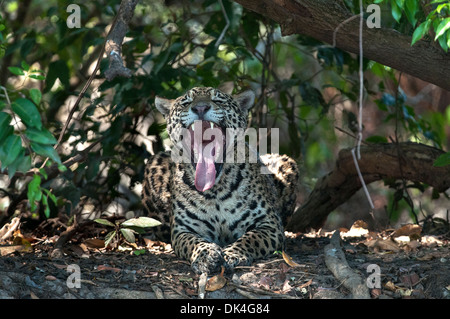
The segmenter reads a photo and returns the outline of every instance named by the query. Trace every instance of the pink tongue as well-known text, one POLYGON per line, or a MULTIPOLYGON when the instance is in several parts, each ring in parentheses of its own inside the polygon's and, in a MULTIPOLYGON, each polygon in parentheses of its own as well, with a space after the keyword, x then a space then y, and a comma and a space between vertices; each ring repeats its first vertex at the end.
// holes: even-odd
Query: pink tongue
POLYGON ((215 150, 217 142, 215 141, 212 142, 210 141, 203 143, 202 137, 205 130, 209 128, 209 123, 205 121, 200 121, 194 124, 197 132, 201 132, 201 136, 195 136, 193 146, 198 154, 198 161, 196 166, 195 179, 195 185, 197 190, 203 192, 213 187, 215 182, 216 174, 215 166, 214 162, 215 150))
POLYGON ((195 185, 197 190, 203 192, 213 187, 215 182, 216 174, 215 166, 214 161, 214 156, 210 154, 203 155, 204 150, 200 152, 198 162, 196 166, 195 181, 195 185))

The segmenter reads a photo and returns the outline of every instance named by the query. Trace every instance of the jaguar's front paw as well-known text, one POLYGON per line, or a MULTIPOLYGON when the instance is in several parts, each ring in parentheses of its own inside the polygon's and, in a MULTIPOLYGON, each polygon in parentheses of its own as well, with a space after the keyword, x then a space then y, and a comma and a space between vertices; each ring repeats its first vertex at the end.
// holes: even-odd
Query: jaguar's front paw
POLYGON ((247 266, 251 264, 252 260, 252 258, 244 255, 244 254, 236 252, 231 249, 225 249, 224 252, 224 257, 226 264, 225 263, 226 269, 229 273, 230 272, 237 266, 247 266))
POLYGON ((207 273, 209 274, 213 273, 220 272, 221 266, 225 264, 225 260, 221 249, 218 245, 211 244, 205 246, 207 247, 202 247, 199 251, 198 255, 192 263, 191 266, 197 274, 207 273))

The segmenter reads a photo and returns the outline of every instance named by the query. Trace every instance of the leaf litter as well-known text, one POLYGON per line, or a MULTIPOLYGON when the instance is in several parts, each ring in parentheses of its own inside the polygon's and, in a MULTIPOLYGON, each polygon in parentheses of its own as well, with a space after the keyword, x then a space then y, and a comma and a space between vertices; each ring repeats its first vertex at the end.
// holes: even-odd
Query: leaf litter
MULTIPOLYGON (((104 240, 105 232, 98 232, 99 225, 91 226, 82 233, 77 234, 66 245, 60 258, 50 257, 58 236, 43 235, 39 238, 32 234, 16 232, 2 242, 0 250, 4 255, 0 260, 0 278, 9 278, 13 284, 0 287, 0 297, 23 298, 199 298, 200 276, 193 273, 188 263, 177 258, 169 244, 149 239, 142 240, 134 245, 118 242, 117 248, 105 247, 104 240), (68 289, 66 283, 68 276, 67 265, 77 264, 82 274, 82 288, 68 289), (129 248, 119 250, 121 246, 129 248)), ((425 235, 420 226, 408 224, 398 228, 376 232, 369 230, 363 222, 357 220, 350 230, 340 229, 342 249, 349 266, 361 275, 364 280, 372 274, 367 271, 369 265, 377 265, 380 270, 380 286, 369 289, 371 298, 450 298, 450 261, 448 233, 441 235, 425 235)), ((263 260, 258 260, 250 266, 238 266, 233 273, 222 272, 205 276, 203 298, 224 298, 228 299, 253 298, 309 299, 314 298, 348 298, 351 294, 328 269, 324 260, 324 249, 330 242, 331 232, 320 231, 303 234, 287 233, 286 250, 263 260)))

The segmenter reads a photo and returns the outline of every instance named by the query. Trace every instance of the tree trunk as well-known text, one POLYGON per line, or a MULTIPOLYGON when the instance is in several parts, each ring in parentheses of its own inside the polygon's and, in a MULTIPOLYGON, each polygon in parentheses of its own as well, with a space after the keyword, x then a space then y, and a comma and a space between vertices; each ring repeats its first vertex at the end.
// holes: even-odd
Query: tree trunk
MULTIPOLYGON (((336 47, 346 51, 359 54, 359 19, 353 19, 345 23, 340 24, 353 15, 343 6, 342 1, 326 0, 234 0, 244 7, 271 19, 280 24, 283 35, 300 34, 306 35, 327 43, 332 44, 334 31, 339 27, 336 36, 336 47)), ((411 37, 390 29, 383 28, 370 30, 364 22, 363 35, 363 54, 367 58, 411 75, 450 91, 450 53, 446 53, 435 42, 422 40, 411 47, 411 37)))
MULTIPOLYGON (((438 156, 445 153, 441 150, 421 144, 409 143, 401 143, 399 144, 378 144, 367 146, 361 146, 361 159, 358 163, 363 177, 366 184, 386 178, 404 179, 416 182, 422 182, 433 187, 439 192, 443 192, 450 187, 450 165, 442 167, 434 167, 433 163, 438 156)), ((345 202, 357 191, 362 187, 354 163, 350 148, 340 151, 334 170, 320 179, 306 201, 293 215, 287 226, 287 230, 295 232, 304 231, 310 228, 318 229, 323 225, 329 213, 345 202)))

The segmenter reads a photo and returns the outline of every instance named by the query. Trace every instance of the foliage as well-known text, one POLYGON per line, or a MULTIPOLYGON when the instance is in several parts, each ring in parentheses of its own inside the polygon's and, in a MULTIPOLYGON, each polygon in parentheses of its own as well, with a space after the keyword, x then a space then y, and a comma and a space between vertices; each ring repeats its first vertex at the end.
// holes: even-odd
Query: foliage
POLYGON ((155 227, 162 224, 160 222, 152 218, 146 217, 139 217, 126 220, 122 222, 118 220, 114 223, 106 219, 100 218, 93 220, 99 224, 115 228, 111 231, 105 236, 105 247, 107 247, 113 242, 111 241, 119 242, 119 238, 120 234, 128 243, 136 243, 135 234, 141 234, 145 233, 145 228, 155 227))
MULTIPOLYGON (((279 26, 229 0, 223 0, 224 12, 218 1, 139 1, 122 50, 126 66, 134 72, 132 78, 116 78, 109 82, 104 80, 104 73, 108 66, 106 59, 101 61, 100 70, 75 111, 65 133, 60 136, 69 112, 95 65, 104 43, 105 30, 113 22, 121 0, 103 0, 81 3, 81 28, 71 29, 66 26, 67 6, 74 1, 41 0, 25 1, 5 0, 0 21, 0 86, 0 157, 2 173, 8 173, 7 188, 13 199, 27 192, 30 209, 38 211, 42 217, 56 216, 60 211, 70 215, 82 212, 92 205, 96 214, 110 210, 112 203, 123 205, 128 210, 140 210, 140 193, 133 191, 143 178, 145 160, 150 154, 162 150, 167 138, 161 116, 154 109, 154 95, 173 98, 195 86, 217 86, 227 81, 234 82, 235 92, 251 87, 257 94, 256 106, 252 109, 250 125, 257 127, 280 127, 281 140, 280 151, 291 155, 303 163, 306 183, 312 185, 315 179, 329 169, 338 140, 334 129, 340 116, 344 119, 339 128, 351 134, 355 126, 356 112, 343 107, 343 103, 358 101, 357 60, 353 55, 303 36, 281 37, 279 26), (92 149, 84 160, 68 168, 62 164, 96 141, 100 147, 92 149), (57 165, 62 173, 57 178, 47 179, 46 171, 52 164, 57 165), (26 191, 20 188, 21 183, 29 183, 26 191)), ((391 81, 398 85, 394 70, 365 59, 364 70, 379 81, 377 91, 371 91, 366 83, 369 98, 376 100, 386 125, 396 125, 404 131, 396 136, 405 140, 422 140, 444 148, 446 138, 444 128, 448 120, 436 112, 429 115, 417 114, 399 92, 387 89, 384 82, 391 81)), ((410 1, 396 1, 405 14, 395 21, 397 28, 405 27, 406 21, 417 27, 428 22, 437 31, 436 38, 441 43, 450 33, 446 25, 439 28, 449 9, 433 1, 435 15, 425 15, 421 6, 411 7, 410 1)), ((387 136, 380 130, 367 140, 373 142, 387 141, 387 136)), ((340 140, 340 147, 353 144, 353 139, 340 140)), ((345 1, 350 10, 357 11, 354 1, 345 1)))
POLYGON ((438 42, 442 49, 447 53, 450 46, 450 3, 446 0, 419 1, 415 0, 376 0, 375 3, 389 2, 392 15, 396 22, 399 24, 400 28, 404 28, 408 24, 414 28, 411 45, 413 45, 419 40, 432 34, 431 39, 438 42), (433 33, 429 32, 432 30, 434 31, 433 33))

